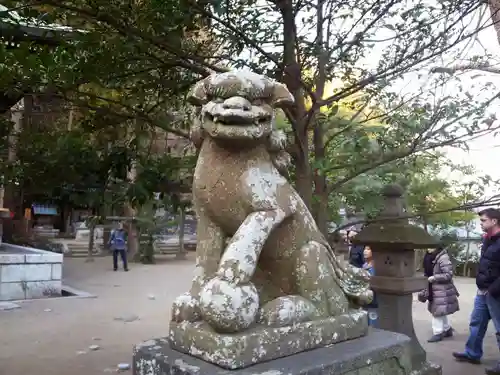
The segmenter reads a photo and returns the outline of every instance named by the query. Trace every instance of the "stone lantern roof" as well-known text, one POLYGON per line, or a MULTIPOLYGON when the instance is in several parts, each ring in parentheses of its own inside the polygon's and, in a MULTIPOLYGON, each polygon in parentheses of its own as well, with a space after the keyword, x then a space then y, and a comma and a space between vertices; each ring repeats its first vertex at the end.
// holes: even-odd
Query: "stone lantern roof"
POLYGON ((439 246, 438 240, 426 232, 423 228, 408 223, 408 219, 405 217, 403 196, 404 192, 403 188, 396 184, 386 185, 382 192, 384 199, 384 208, 378 219, 365 226, 351 242, 358 244, 367 245, 371 247, 392 247, 396 249, 416 249, 435 248, 439 246))

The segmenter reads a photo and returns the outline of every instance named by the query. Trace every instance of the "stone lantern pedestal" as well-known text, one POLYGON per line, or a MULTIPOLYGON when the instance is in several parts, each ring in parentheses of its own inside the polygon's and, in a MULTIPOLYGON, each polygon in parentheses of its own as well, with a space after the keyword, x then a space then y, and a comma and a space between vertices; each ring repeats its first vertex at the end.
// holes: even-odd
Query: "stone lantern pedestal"
POLYGON ((437 248, 438 242, 421 228, 410 224, 404 217, 403 189, 398 185, 389 185, 384 188, 383 194, 385 202, 383 210, 380 216, 380 221, 376 221, 366 226, 355 238, 352 242, 370 246, 372 250, 375 271, 375 275, 372 279, 372 287, 377 295, 378 305, 378 324, 381 329, 404 334, 411 338, 411 354, 412 374, 442 374, 441 367, 427 362, 426 353, 420 344, 415 334, 412 316, 413 293, 417 292, 427 287, 427 279, 417 276, 415 270, 415 249, 437 248))

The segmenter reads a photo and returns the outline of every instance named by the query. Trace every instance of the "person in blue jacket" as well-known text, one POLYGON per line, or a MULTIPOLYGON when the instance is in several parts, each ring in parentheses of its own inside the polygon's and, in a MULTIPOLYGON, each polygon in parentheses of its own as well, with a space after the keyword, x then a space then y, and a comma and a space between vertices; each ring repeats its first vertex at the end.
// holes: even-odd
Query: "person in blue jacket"
MULTIPOLYGON (((500 209, 488 208, 479 212, 481 227, 485 233, 481 250, 481 256, 479 261, 476 279, 477 291, 474 302, 473 310, 471 314, 469 326, 469 337, 465 345, 465 350, 462 352, 454 352, 453 355, 457 361, 463 361, 475 364, 479 364, 483 353, 483 341, 487 331, 489 321, 492 320, 495 328, 497 344, 500 350, 500 209)), ((490 368, 486 369, 486 374, 491 375, 500 375, 500 362, 490 368)))
POLYGON ((127 234, 123 227, 123 223, 120 222, 117 228, 111 231, 109 242, 109 245, 113 253, 113 266, 115 272, 118 268, 118 256, 120 256, 122 260, 124 271, 128 271, 127 252, 127 234))

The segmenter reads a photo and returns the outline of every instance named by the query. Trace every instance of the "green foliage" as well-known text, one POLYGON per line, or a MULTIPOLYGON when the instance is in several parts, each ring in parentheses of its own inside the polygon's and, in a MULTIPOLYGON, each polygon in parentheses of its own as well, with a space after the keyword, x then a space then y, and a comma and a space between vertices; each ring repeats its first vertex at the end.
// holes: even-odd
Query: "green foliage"
POLYGON ((99 189, 106 178, 106 169, 101 166, 99 152, 80 130, 68 132, 55 129, 49 129, 43 132, 22 132, 18 137, 18 143, 17 160, 10 165, 4 162, 6 169, 4 173, 8 182, 23 186, 32 195, 48 194, 51 198, 58 199, 68 189, 94 188, 99 189))
POLYGON ((171 203, 168 198, 162 201, 150 200, 142 204, 137 214, 137 226, 139 233, 139 252, 137 253, 137 257, 140 262, 146 264, 151 264, 155 263, 154 252, 154 247, 155 237, 163 232, 165 227, 173 224, 173 221, 168 219, 168 218, 156 216, 156 210, 161 207, 166 209, 171 207, 171 203))
POLYGON ((77 128, 70 131, 50 128, 42 132, 20 132, 18 139, 17 160, 11 164, 3 162, 3 173, 7 182, 22 186, 25 196, 36 197, 59 201, 63 200, 71 204, 98 207, 105 203, 116 205, 131 202, 133 206, 139 206, 152 198, 154 192, 161 190, 161 186, 170 179, 175 179, 180 167, 185 165, 190 159, 182 160, 165 155, 151 155, 143 152, 138 154, 134 148, 128 148, 126 143, 116 140, 110 143, 95 140, 84 130, 77 128), (139 174, 134 181, 129 178, 130 169, 134 166, 139 174))
MULTIPOLYGON (((3 62, 0 68, 0 86, 6 90, 22 92, 26 87, 33 91, 45 90, 49 85, 52 90, 72 100, 75 105, 93 110, 88 116, 106 117, 107 123, 121 123, 130 119, 138 118, 150 125, 166 129, 181 128, 174 120, 173 110, 183 105, 181 98, 201 73, 206 74, 206 69, 197 63, 197 55, 210 56, 210 43, 198 34, 202 23, 195 13, 187 11, 191 4, 187 1, 144 1, 132 3, 80 0, 76 1, 39 1, 35 7, 29 2, 6 2, 17 10, 22 17, 40 18, 43 14, 43 22, 60 23, 75 27, 78 31, 71 34, 57 46, 32 45, 29 41, 19 43, 16 49, 8 49, 2 43, 0 50, 3 62)), ((17 33, 14 27, 10 33, 17 33)))
POLYGON ((322 171, 333 188, 330 193, 331 219, 338 220, 335 216, 339 208, 344 207, 356 212, 362 212, 370 218, 378 214, 382 203, 381 190, 387 183, 399 183, 406 189, 409 212, 424 214, 419 219, 422 224, 445 228, 450 226, 461 225, 471 219, 472 213, 453 210, 481 197, 486 186, 493 181, 487 176, 479 178, 472 167, 453 164, 442 152, 437 151, 434 145, 443 144, 434 137, 421 137, 430 144, 421 143, 422 148, 408 151, 404 147, 415 138, 415 129, 421 129, 420 125, 411 128, 399 126, 406 112, 413 124, 424 123, 428 112, 421 110, 412 112, 401 106, 392 116, 382 115, 378 123, 367 116, 356 115, 360 120, 352 120, 353 110, 343 105, 333 116, 326 112, 323 122, 326 129, 327 158, 315 161, 314 167, 322 171), (447 177, 442 173, 446 168, 460 174, 461 179, 447 177), (390 123, 395 117, 398 121, 394 127, 390 123), (439 214, 425 215, 432 212, 439 214))

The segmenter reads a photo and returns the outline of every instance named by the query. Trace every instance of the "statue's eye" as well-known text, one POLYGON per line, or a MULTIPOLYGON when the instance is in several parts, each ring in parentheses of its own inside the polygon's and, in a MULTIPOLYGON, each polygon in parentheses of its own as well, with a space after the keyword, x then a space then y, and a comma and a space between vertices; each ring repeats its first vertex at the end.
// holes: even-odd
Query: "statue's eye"
POLYGON ((261 106, 263 104, 263 100, 261 99, 256 99, 252 101, 252 105, 257 106, 261 106))
POLYGON ((218 104, 225 102, 223 101, 225 100, 219 97, 214 97, 210 99, 212 100, 211 101, 218 104))

